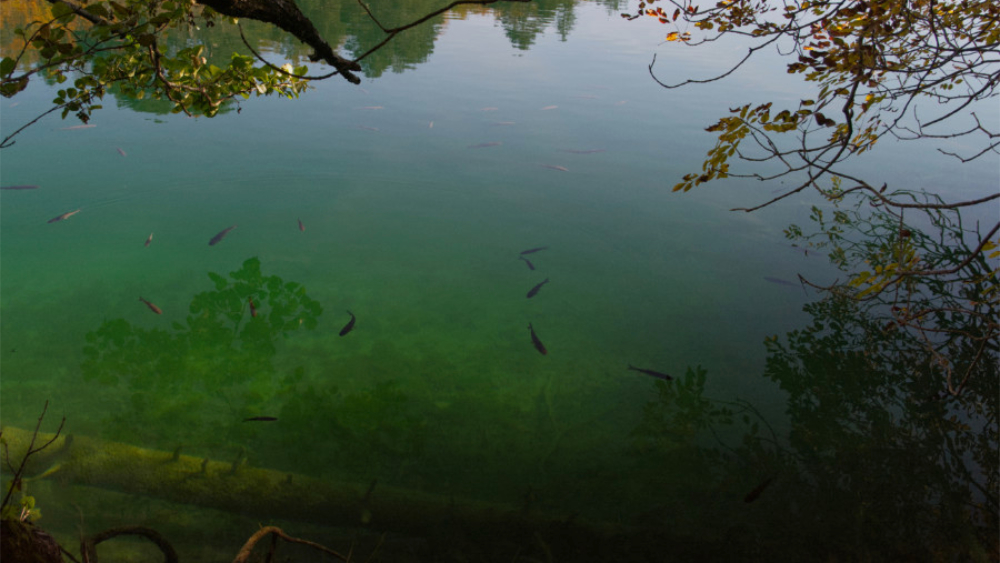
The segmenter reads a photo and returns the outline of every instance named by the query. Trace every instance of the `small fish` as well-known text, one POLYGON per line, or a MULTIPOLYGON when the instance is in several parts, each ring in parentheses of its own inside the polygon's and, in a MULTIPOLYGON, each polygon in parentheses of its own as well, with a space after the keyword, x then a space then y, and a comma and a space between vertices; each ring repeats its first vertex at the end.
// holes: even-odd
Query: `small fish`
POLYGON ((251 314, 252 317, 257 317, 257 310, 252 299, 252 297, 248 296, 248 301, 251 314))
POLYGON ((511 121, 497 121, 499 122, 495 122, 491 125, 498 126, 510 126, 515 124, 515 122, 511 121))
POLYGON ((761 483, 755 488, 746 495, 744 499, 744 503, 751 503, 755 501, 760 495, 769 485, 776 477, 772 476, 761 483))
POLYGON ((628 369, 635 371, 654 377, 668 381, 672 380, 673 377, 664 373, 652 370, 640 368, 635 367, 628 363, 628 369))
POLYGON ((304 232, 305 230, 304 224, 302 223, 301 219, 298 219, 298 226, 300 231, 304 232))
POLYGON ((535 269, 534 265, 526 258, 523 255, 518 257, 525 262, 529 268, 530 270, 534 271, 535 269))
POLYGON ((63 130, 75 130, 86 129, 96 127, 96 124, 82 124, 84 125, 79 125, 62 128, 60 129, 63 130))
POLYGON ((544 164, 539 165, 545 168, 566 172, 569 172, 568 168, 558 165, 544 164))
POLYGON ((355 109, 364 110, 380 110, 385 108, 382 106, 365 106, 363 107, 359 107, 355 109))
POLYGON ((267 422, 276 421, 279 419, 277 417, 269 416, 256 416, 252 417, 246 418, 242 422, 259 421, 263 421, 267 422))
POLYGON ((116 147, 117 152, 123 157, 126 157, 127 155, 125 151, 123 149, 119 148, 116 147))
POLYGON ((485 111, 483 112, 490 111, 498 111, 499 108, 497 107, 485 107, 480 110, 481 111, 485 111))
POLYGON ((521 255, 524 255, 534 253, 540 251, 545 250, 549 247, 546 246, 542 246, 544 247, 538 247, 530 249, 520 252, 521 255))
POLYGON ((595 100, 600 99, 599 96, 593 95, 575 95, 574 98, 580 99, 584 99, 595 100))
POLYGON ((588 154, 592 154, 604 152, 607 150, 605 149, 586 149, 582 150, 578 149, 563 149, 563 152, 566 152, 574 154, 582 154, 580 155, 588 154))
POLYGON ((543 111, 556 109, 559 107, 556 105, 551 105, 549 106, 547 106, 540 109, 543 111))
POLYGON ((469 144, 468 148, 484 148, 489 147, 498 146, 502 145, 502 142, 484 142, 476 144, 470 145, 469 144))
POLYGON ((62 221, 74 215, 80 211, 80 209, 74 211, 68 212, 53 218, 48 221, 48 223, 53 223, 57 222, 62 221))
POLYGON ((362 125, 360 125, 356 126, 360 129, 365 130, 376 132, 380 131, 377 129, 379 128, 362 125))
POLYGON ((763 278, 767 281, 780 285, 784 285, 793 287, 797 287, 800 285, 793 282, 783 279, 766 276, 763 278))
POLYGON ((157 314, 162 314, 162 310, 158 307, 152 303, 140 297, 139 300, 145 304, 150 310, 157 314))
POLYGON ((144 244, 145 247, 149 247, 153 238, 153 233, 151 232, 144 244))
POLYGON ((618 106, 623 105, 627 103, 627 100, 620 100, 622 101, 615 102, 614 105, 618 106))
POLYGON ((353 313, 348 310, 348 314, 351 315, 351 320, 343 327, 339 333, 340 336, 343 336, 349 333, 353 328, 355 324, 356 319, 353 313))
POLYGON ((549 282, 548 277, 542 282, 535 286, 528 292, 526 298, 530 298, 534 296, 538 293, 542 286, 549 282))
POLYGON ((435 122, 431 121, 429 123, 429 128, 431 128, 432 129, 434 125, 434 123, 435 122))
POLYGON ((40 188, 38 185, 12 185, 10 186, 6 186, 0 187, 0 190, 32 190, 40 188))
POLYGON ((547 351, 545 347, 542 343, 538 338, 534 331, 531 323, 529 323, 529 328, 532 342, 536 349, 543 355, 547 355, 547 351))
POLYGON ((221 231, 216 235, 208 242, 209 246, 213 246, 220 242, 229 232, 237 227, 237 225, 233 225, 221 231))

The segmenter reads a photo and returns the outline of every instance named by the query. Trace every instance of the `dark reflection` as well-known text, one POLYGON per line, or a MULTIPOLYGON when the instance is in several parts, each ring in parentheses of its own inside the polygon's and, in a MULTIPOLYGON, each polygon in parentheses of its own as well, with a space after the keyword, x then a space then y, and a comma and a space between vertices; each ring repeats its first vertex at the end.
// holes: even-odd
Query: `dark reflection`
MULTIPOLYGON (((887 318, 875 304, 835 295, 805 307, 814 319, 809 327, 789 333, 785 342, 769 339, 765 375, 788 393, 787 421, 775 422, 776 434, 748 403, 715 401, 704 396, 705 371, 691 370, 677 382, 656 382, 658 398, 646 406, 642 422, 633 434, 633 446, 652 483, 665 488, 658 504, 643 516, 644 522, 675 526, 720 526, 715 532, 743 547, 750 544, 768 551, 777 550, 797 560, 836 558, 880 560, 940 560, 996 558, 998 519, 998 390, 996 354, 979 355, 964 389, 958 394, 947 393, 941 373, 932 364, 922 342, 902 330, 884 330, 887 318)), ((956 351, 953 362, 973 366, 977 347, 956 351)))
POLYGON ((107 320, 96 330, 87 334, 82 371, 86 379, 127 390, 122 403, 114 407, 105 431, 113 438, 171 450, 178 445, 209 445, 212 440, 239 441, 250 430, 238 423, 245 417, 265 414, 277 396, 294 384, 295 374, 280 374, 273 363, 278 341, 301 328, 315 329, 323 308, 308 296, 303 285, 262 274, 258 258, 251 258, 227 277, 209 272, 214 289, 194 295, 185 324, 175 322, 170 330, 140 328, 123 319, 107 320), (252 316, 249 300, 253 301, 257 314, 252 316))

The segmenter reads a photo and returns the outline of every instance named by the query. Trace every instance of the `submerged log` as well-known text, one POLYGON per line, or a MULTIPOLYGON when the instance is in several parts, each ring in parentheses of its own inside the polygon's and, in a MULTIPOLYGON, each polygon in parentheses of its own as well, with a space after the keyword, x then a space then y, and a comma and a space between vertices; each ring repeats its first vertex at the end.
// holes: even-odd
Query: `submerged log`
MULTIPOLYGON (((52 445, 29 460, 27 476, 45 475, 58 481, 159 498, 177 503, 198 505, 265 519, 277 518, 348 527, 369 526, 379 530, 421 535, 439 532, 444 527, 451 526, 503 538, 529 538, 539 533, 556 532, 562 537, 579 535, 592 541, 599 538, 608 539, 625 531, 617 526, 587 523, 561 516, 546 515, 520 507, 449 497, 396 487, 325 480, 249 466, 235 462, 216 461, 79 436, 60 436, 52 445)), ((9 447, 11 459, 20 459, 32 437, 32 431, 7 426, 2 429, 2 437, 9 447)), ((54 435, 39 433, 38 441, 49 440, 54 435)))

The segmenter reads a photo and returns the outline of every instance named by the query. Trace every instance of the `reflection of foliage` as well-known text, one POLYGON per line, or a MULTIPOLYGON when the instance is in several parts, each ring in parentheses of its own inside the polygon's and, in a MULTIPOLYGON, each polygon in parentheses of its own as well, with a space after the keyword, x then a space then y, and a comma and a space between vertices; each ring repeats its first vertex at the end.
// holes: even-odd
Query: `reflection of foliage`
MULTIPOLYGON (((805 307, 815 318, 811 326, 788 334, 785 344, 774 338, 767 341, 769 355, 765 374, 788 393, 788 435, 778 443, 758 434, 752 417, 743 418, 744 427, 733 427, 739 408, 702 397, 704 374, 691 372, 680 382, 656 382, 658 398, 645 407, 642 423, 633 434, 633 442, 659 472, 671 471, 680 463, 734 498, 751 490, 739 475, 756 471, 757 478, 776 476, 760 502, 770 507, 769 513, 754 512, 752 518, 731 503, 725 519, 751 531, 758 545, 780 545, 783 551, 826 560, 828 556, 882 560, 943 560, 996 558, 998 519, 998 405, 1000 393, 995 352, 981 356, 962 392, 950 395, 923 343, 904 330, 883 331, 886 319, 877 308, 844 296, 834 295, 805 307), (740 446, 728 447, 733 432, 745 432, 740 446)), ((710 495, 704 495, 694 524, 709 525, 720 516, 712 510, 710 495)), ((675 522, 677 518, 668 502, 650 514, 675 522)), ((978 350, 969 347, 952 358, 969 365, 978 350)), ((682 495, 691 487, 707 488, 703 482, 678 484, 682 495)), ((747 404, 736 402, 751 415, 757 415, 747 404)))
POLYGON ((301 471, 303 465, 316 472, 332 469, 365 477, 399 472, 402 463, 415 459, 423 453, 425 439, 424 422, 407 406, 407 398, 392 381, 375 385, 372 389, 340 396, 337 389, 318 389, 312 385, 293 394, 283 408, 281 418, 283 425, 309 438, 310 454, 304 459, 301 454, 301 444, 292 445, 287 455, 301 471))
POLYGON ((195 295, 185 325, 174 322, 173 331, 137 327, 122 319, 106 321, 101 327, 87 335, 82 370, 85 378, 108 385, 123 384, 132 392, 131 409, 118 415, 116 429, 132 438, 140 431, 151 432, 164 421, 170 422, 172 438, 177 440, 196 435, 209 418, 231 421, 239 416, 231 409, 254 409, 277 392, 274 367, 271 362, 277 337, 287 335, 302 326, 313 330, 322 311, 320 304, 309 298, 301 284, 261 275, 259 259, 251 258, 227 278, 210 272, 216 290, 195 295), (251 297, 259 312, 256 317, 251 315, 247 303, 251 297))
MULTIPOLYGON (((989 242, 963 227, 961 213, 952 209, 924 208, 907 216, 904 212, 882 207, 878 199, 860 203, 855 208, 836 209, 831 220, 818 208, 813 209, 812 218, 819 232, 807 236, 795 225, 785 232, 790 239, 807 243, 810 248, 829 250, 831 260, 837 267, 852 274, 850 286, 832 289, 863 301, 865 309, 871 310, 880 306, 890 310, 882 331, 906 331, 915 342, 921 343, 933 366, 947 384, 947 393, 958 394, 971 377, 981 369, 980 362, 997 353, 1000 330, 1000 280, 997 269, 980 250, 986 248, 989 242), (929 222, 929 228, 921 229, 919 219, 929 222)), ((924 195, 900 192, 892 195, 895 200, 912 199, 914 203, 939 204, 941 199, 924 195)))
MULTIPOLYGON (((803 471, 815 484, 814 505, 827 508, 831 514, 815 519, 830 524, 838 513, 854 520, 865 533, 861 541, 874 550, 877 542, 895 549, 955 549, 970 555, 981 549, 968 541, 970 520, 995 533, 997 526, 998 383, 996 354, 983 355, 962 394, 947 394, 932 358, 919 340, 902 331, 882 331, 886 320, 850 298, 835 296, 805 307, 816 319, 812 326, 789 334, 787 346, 770 340, 767 375, 788 392, 792 428, 789 439, 803 471)), ((954 360, 969 363, 976 350, 967 349, 954 360)))

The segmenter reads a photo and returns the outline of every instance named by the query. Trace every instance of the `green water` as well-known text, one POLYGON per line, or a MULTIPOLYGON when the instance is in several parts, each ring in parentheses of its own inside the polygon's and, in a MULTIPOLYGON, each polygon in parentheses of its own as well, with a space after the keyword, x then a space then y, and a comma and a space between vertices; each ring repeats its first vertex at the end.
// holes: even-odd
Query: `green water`
MULTIPOLYGON (((320 82, 298 100, 253 99, 210 121, 109 107, 95 114, 93 129, 60 130, 77 123, 43 119, 3 153, 2 184, 39 184, 36 191, 4 191, 0 213, 3 423, 30 428, 47 399, 52 419, 65 414, 69 432, 228 461, 243 449, 250 465, 328 478, 378 483, 519 506, 530 491, 546 512, 673 533, 695 547, 677 548, 680 558, 721 541, 720 559, 765 558, 787 543, 789 556, 803 556, 828 526, 861 516, 864 498, 782 533, 815 491, 817 476, 780 477, 751 505, 743 497, 776 470, 767 457, 692 454, 740 444, 739 429, 676 428, 660 410, 674 403, 658 380, 627 369, 629 364, 682 377, 703 368, 707 398, 748 401, 788 446, 786 393, 765 376, 765 340, 811 322, 801 308, 817 294, 773 281, 804 275, 831 282, 837 275, 822 259, 794 251, 781 229, 805 216, 809 199, 750 215, 726 210, 769 198, 776 186, 736 180, 687 195, 669 192, 679 177, 697 168, 712 139, 702 129, 740 101, 796 97, 802 86, 761 64, 726 87, 663 91, 645 70, 654 51, 663 73, 680 77, 725 68, 725 53, 665 50, 659 28, 623 21, 611 6, 561 3, 520 20, 506 11, 444 20, 416 31, 372 66, 360 88, 336 79, 320 82), (529 322, 549 353, 541 355, 531 341, 529 322), (214 247, 208 240, 230 225, 237 227, 214 247), (272 423, 242 423, 243 417, 276 416, 272 423), (518 258, 521 250, 546 247, 528 256, 535 270, 518 258), (47 220, 78 208, 80 213, 51 225, 47 220), (530 300, 527 291, 547 278, 549 282, 530 300), (259 315, 252 318, 246 296, 253 296, 259 315), (357 317, 352 332, 338 336, 351 317, 357 317), (139 296, 163 310, 155 315, 139 296)), ((96 514, 110 505, 153 526, 175 526, 180 508, 54 490, 48 502, 75 495, 96 514)), ((52 93, 39 85, 0 106, 5 133, 43 110, 52 93)), ((830 553, 869 553, 878 542, 844 531, 826 546, 830 553)), ((254 530, 241 520, 221 533, 233 550, 254 530)), ((360 19, 343 15, 317 27, 332 35, 360 19)), ((272 58, 302 50, 286 41, 276 49, 273 40, 260 47, 272 58)), ((990 181, 989 169, 972 179, 990 181)))

